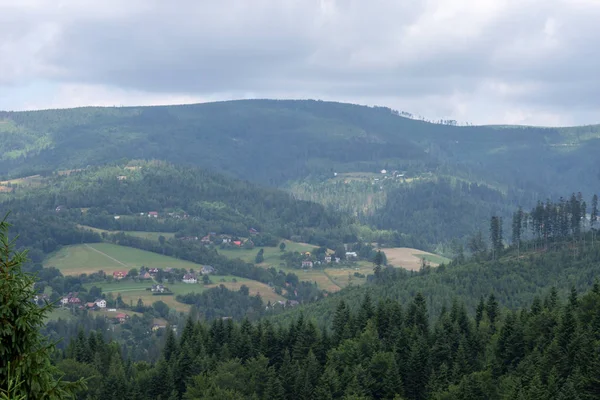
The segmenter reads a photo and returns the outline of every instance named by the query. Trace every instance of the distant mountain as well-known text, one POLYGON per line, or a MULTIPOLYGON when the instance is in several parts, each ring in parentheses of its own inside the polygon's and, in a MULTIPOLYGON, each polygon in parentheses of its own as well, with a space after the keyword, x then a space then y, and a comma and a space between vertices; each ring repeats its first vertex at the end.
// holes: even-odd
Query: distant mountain
POLYGON ((184 166, 196 166, 260 184, 287 189, 299 198, 318 202, 351 213, 379 229, 398 229, 405 237, 407 245, 429 249, 454 237, 460 238, 485 226, 492 214, 509 215, 518 204, 530 208, 536 201, 576 191, 599 192, 600 125, 565 128, 546 128, 514 126, 456 126, 418 121, 388 108, 306 100, 244 100, 202 104, 171 106, 109 108, 90 107, 74 109, 0 113, 0 174, 13 177, 124 161, 134 159, 158 159, 184 166), (404 178, 401 182, 383 184, 381 170, 404 178), (360 175, 361 184, 372 189, 356 188, 356 174, 360 175))
POLYGON ((93 107, 59 110, 19 112, 0 112, 0 173, 17 174, 46 169, 77 168, 124 159, 160 159, 222 171, 241 178, 276 186, 314 174, 328 174, 332 172, 368 171, 375 172, 383 168, 416 171, 446 171, 522 187, 529 186, 543 190, 545 184, 551 184, 560 192, 579 189, 596 181, 599 169, 595 156, 600 149, 600 126, 557 128, 478 126, 462 127, 429 123, 403 117, 389 108, 316 101, 245 100, 191 105, 144 107, 104 108, 93 107))

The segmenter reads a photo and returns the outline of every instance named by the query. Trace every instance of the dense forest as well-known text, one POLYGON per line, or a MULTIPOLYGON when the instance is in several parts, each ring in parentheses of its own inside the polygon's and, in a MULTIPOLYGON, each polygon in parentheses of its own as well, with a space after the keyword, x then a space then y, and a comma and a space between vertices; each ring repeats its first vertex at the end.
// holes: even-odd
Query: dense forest
POLYGON ((131 362, 119 346, 105 341, 102 335, 94 332, 78 336, 56 359, 57 366, 71 379, 83 377, 90 379, 88 389, 77 394, 78 398, 153 399, 453 399, 593 399, 600 389, 600 356, 598 342, 600 335, 600 285, 595 285, 594 289, 581 297, 574 288, 565 302, 552 290, 542 298, 536 297, 526 308, 504 312, 493 294, 480 301, 474 318, 470 317, 462 304, 456 301, 436 315, 435 322, 430 323, 427 302, 419 292, 407 304, 394 301, 374 302, 367 294, 354 312, 343 301, 339 302, 329 328, 321 330, 301 315, 285 327, 275 326, 267 320, 255 324, 219 319, 207 324, 189 319, 178 335, 167 329, 160 358, 156 363, 131 362))

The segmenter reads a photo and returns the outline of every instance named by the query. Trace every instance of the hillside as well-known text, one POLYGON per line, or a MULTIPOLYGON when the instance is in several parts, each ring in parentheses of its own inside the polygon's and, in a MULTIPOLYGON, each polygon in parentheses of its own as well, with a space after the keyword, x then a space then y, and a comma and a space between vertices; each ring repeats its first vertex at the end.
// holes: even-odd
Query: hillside
POLYGON ((458 174, 544 191, 545 184, 552 183, 557 191, 566 192, 589 186, 593 178, 586 180, 585 174, 595 176, 599 166, 589 157, 600 149, 600 126, 557 128, 470 126, 464 127, 436 124, 406 118, 387 108, 315 101, 248 100, 177 106, 94 108, 0 113, 0 133, 3 139, 0 145, 0 170, 10 175, 22 175, 34 171, 77 168, 128 158, 161 159, 182 164, 195 165, 254 181, 277 186, 315 174, 361 171, 377 172, 382 168, 414 172, 443 170, 458 174))
POLYGON ((455 238, 463 242, 477 230, 484 230, 491 215, 509 216, 518 206, 531 207, 539 200, 581 190, 597 192, 599 167, 595 156, 600 150, 600 126, 549 128, 498 126, 458 126, 430 123, 409 118, 389 108, 316 101, 247 100, 176 106, 105 108, 91 107, 74 109, 0 113, 0 168, 6 179, 0 186, 0 193, 10 191, 17 185, 39 185, 39 180, 57 170, 65 171, 133 159, 160 159, 182 166, 197 166, 224 175, 290 191, 297 198, 316 202, 353 215, 363 224, 379 229, 400 232, 393 238, 395 246, 413 247, 452 255, 451 242, 455 238), (17 179, 27 175, 34 176, 28 180, 17 179))
POLYGON ((572 287, 582 292, 592 287, 600 272, 600 243, 592 247, 589 243, 576 246, 566 245, 550 251, 531 251, 518 257, 515 249, 509 250, 506 255, 496 261, 477 258, 461 263, 454 262, 448 265, 415 273, 409 273, 394 269, 387 269, 379 282, 374 282, 358 287, 348 287, 318 302, 273 318, 278 321, 285 321, 296 317, 300 312, 306 317, 327 325, 333 316, 338 303, 343 300, 352 308, 358 308, 362 298, 369 292, 374 304, 380 301, 393 299, 405 304, 417 293, 421 293, 428 302, 431 315, 438 315, 456 300, 464 304, 470 313, 474 313, 481 298, 493 293, 498 302, 504 307, 514 310, 529 304, 537 297, 542 297, 554 286, 560 295, 566 297, 572 287))
MULTIPOLYGON (((44 220, 42 227, 47 229, 53 222, 57 229, 70 229, 80 231, 78 224, 100 229, 95 231, 87 231, 86 235, 95 237, 92 241, 98 241, 102 230, 123 231, 166 232, 165 238, 172 236, 201 238, 211 232, 246 238, 250 235, 257 246, 277 246, 279 238, 295 238, 318 245, 327 245, 332 248, 340 244, 345 236, 352 236, 359 227, 353 228, 354 221, 340 213, 330 212, 320 205, 296 199, 282 191, 262 187, 218 174, 194 168, 179 167, 164 163, 154 162, 115 166, 91 167, 84 170, 54 174, 40 180, 37 186, 14 187, 12 192, 0 194, 0 212, 11 210, 15 215, 16 229, 23 245, 43 249, 47 254, 56 248, 58 234, 37 235, 41 231, 21 222, 28 218, 38 218, 44 220)), ((73 234, 72 238, 59 241, 61 245, 89 241, 73 234)))

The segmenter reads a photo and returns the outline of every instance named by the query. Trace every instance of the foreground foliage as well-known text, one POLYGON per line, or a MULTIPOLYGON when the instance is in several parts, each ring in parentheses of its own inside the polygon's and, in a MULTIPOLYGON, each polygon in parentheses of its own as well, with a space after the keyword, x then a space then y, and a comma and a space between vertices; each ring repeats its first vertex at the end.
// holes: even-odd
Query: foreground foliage
POLYGON ((8 236, 8 224, 4 219, 0 224, 0 397, 8 399, 60 399, 70 397, 76 387, 81 386, 81 381, 77 385, 61 381, 58 369, 50 364, 50 356, 54 346, 43 337, 39 330, 43 325, 46 314, 50 311, 51 305, 40 308, 31 301, 36 293, 34 289, 35 278, 22 272, 20 267, 26 258, 26 252, 13 252, 13 243, 8 236))

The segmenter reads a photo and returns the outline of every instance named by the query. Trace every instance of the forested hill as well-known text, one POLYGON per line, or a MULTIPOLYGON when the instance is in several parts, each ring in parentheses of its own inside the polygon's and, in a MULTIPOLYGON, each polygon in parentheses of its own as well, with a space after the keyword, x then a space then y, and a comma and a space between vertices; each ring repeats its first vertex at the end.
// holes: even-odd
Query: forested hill
MULTIPOLYGON (((349 287, 320 301, 275 317, 279 322, 295 318, 301 313, 306 317, 325 325, 329 323, 334 314, 336 306, 340 301, 345 301, 351 309, 358 308, 363 297, 369 293, 373 302, 396 300, 406 304, 417 293, 421 293, 427 301, 432 316, 437 315, 456 301, 464 305, 470 313, 475 313, 481 298, 493 293, 497 301, 504 307, 514 310, 529 304, 537 297, 542 297, 553 286, 561 296, 566 296, 573 287, 581 291, 590 289, 600 274, 600 244, 597 239, 592 243, 592 235, 590 233, 577 244, 568 241, 546 248, 540 247, 520 253, 515 247, 507 249, 504 255, 493 261, 491 251, 461 262, 455 261, 449 265, 436 268, 427 268, 417 273, 408 272, 391 268, 384 269, 381 276, 370 283, 359 287, 349 287)), ((530 242, 527 246, 533 246, 536 242, 530 242)))
POLYGON ((51 252, 60 244, 78 243, 85 239, 75 231, 68 234, 65 230, 78 224, 109 230, 169 232, 184 236, 202 237, 212 232, 216 235, 225 234, 241 237, 253 237, 254 241, 262 240, 265 245, 276 246, 278 238, 292 238, 334 247, 357 235, 352 218, 326 210, 322 205, 294 199, 291 195, 279 190, 260 187, 253 184, 199 169, 176 166, 162 162, 141 162, 134 165, 122 166, 91 167, 80 171, 68 171, 39 178, 33 188, 23 183, 11 187, 12 192, 0 193, 0 213, 12 211, 11 219, 16 224, 15 231, 21 235, 21 245, 51 252))
POLYGON ((600 149, 600 126, 554 129, 523 127, 462 127, 424 122, 408 118, 388 108, 315 101, 246 100, 192 105, 112 108, 85 108, 23 112, 0 112, 0 172, 7 175, 23 175, 29 172, 62 168, 77 168, 123 159, 162 159, 182 164, 196 165, 253 181, 278 186, 310 175, 329 174, 334 171, 378 171, 382 168, 416 171, 441 171, 545 191, 548 184, 559 193, 574 191, 591 185, 599 170, 594 157, 600 149))

